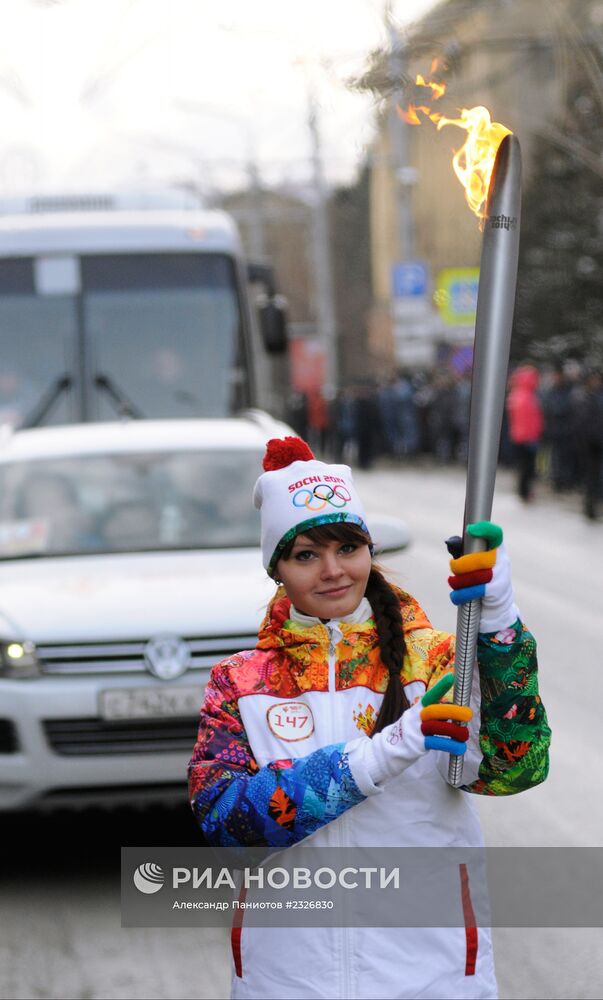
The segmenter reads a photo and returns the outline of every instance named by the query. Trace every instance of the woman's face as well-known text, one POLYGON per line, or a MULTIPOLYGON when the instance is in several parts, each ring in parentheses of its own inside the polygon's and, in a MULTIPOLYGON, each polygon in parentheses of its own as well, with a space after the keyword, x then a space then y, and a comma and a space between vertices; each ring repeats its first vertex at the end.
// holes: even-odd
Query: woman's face
POLYGON ((371 557, 368 545, 334 540, 321 544, 311 540, 308 536, 301 534, 296 537, 289 557, 280 559, 276 566, 276 576, 281 580, 292 603, 297 610, 308 615, 325 619, 340 618, 353 612, 363 598, 371 568, 371 557))

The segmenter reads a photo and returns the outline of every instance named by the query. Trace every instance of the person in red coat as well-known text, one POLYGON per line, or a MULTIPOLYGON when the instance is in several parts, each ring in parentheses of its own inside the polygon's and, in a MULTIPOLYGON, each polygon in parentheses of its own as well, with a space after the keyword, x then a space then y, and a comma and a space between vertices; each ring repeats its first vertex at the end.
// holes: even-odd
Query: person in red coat
POLYGON ((527 501, 531 498, 536 469, 536 456, 544 425, 542 409, 537 393, 539 382, 539 372, 532 366, 526 365, 518 368, 511 377, 510 388, 506 403, 509 429, 509 436, 514 447, 518 477, 518 493, 522 500, 527 501))

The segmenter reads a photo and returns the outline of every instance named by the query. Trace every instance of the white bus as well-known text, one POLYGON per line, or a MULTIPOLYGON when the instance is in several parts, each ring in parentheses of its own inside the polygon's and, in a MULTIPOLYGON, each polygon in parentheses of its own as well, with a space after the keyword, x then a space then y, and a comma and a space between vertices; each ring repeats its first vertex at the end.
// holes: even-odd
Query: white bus
POLYGON ((107 198, 66 205, 60 200, 29 205, 30 211, 0 216, 0 422, 20 426, 111 420, 123 415, 138 418, 227 417, 242 409, 258 406, 278 410, 268 392, 275 379, 269 357, 286 351, 285 309, 275 291, 270 268, 246 264, 237 231, 229 216, 216 211, 157 209, 115 211, 107 198), (250 282, 262 285, 263 302, 257 325, 251 302, 250 282))

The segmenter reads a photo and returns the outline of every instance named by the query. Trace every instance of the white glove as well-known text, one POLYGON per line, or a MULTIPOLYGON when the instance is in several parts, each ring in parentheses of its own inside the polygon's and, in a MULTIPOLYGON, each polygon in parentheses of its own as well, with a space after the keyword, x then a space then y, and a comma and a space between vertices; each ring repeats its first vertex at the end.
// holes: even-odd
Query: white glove
POLYGON ((360 790, 366 795, 375 791, 378 784, 399 775, 431 749, 444 750, 459 756, 465 753, 469 732, 467 726, 458 724, 469 721, 473 714, 470 707, 439 703, 454 683, 454 675, 450 673, 441 678, 421 699, 403 713, 401 717, 368 740, 363 738, 352 741, 346 746, 349 766, 360 790))
POLYGON ((519 612, 515 603, 511 577, 509 558, 502 540, 503 536, 502 528, 488 521, 466 526, 467 533, 475 537, 485 538, 491 547, 485 551, 474 553, 451 560, 450 565, 453 575, 447 579, 452 589, 450 596, 456 606, 478 599, 482 601, 479 627, 480 633, 497 632, 513 625, 519 616, 519 612))

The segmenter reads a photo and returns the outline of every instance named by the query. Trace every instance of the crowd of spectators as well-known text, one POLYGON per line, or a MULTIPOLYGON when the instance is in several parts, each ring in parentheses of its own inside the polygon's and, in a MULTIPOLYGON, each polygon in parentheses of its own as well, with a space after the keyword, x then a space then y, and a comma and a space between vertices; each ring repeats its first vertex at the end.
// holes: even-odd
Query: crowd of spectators
MULTIPOLYGON (((396 373, 378 384, 367 381, 341 388, 332 400, 310 398, 301 393, 291 393, 288 422, 320 452, 333 461, 343 461, 369 470, 381 456, 402 463, 428 457, 441 464, 464 463, 467 456, 471 379, 470 373, 437 369, 429 373, 396 373)), ((541 371, 530 365, 521 365, 510 373, 500 448, 500 463, 517 469, 517 493, 526 504, 534 497, 534 482, 538 477, 558 493, 581 490, 585 516, 595 520, 602 493, 603 459, 603 379, 600 372, 573 365, 541 371)))

